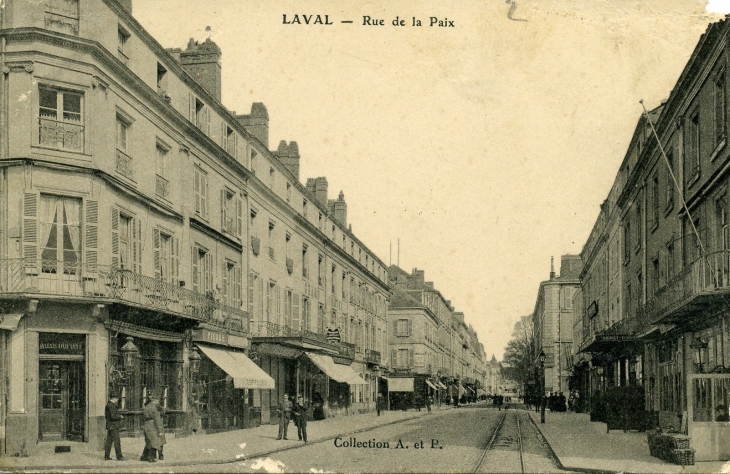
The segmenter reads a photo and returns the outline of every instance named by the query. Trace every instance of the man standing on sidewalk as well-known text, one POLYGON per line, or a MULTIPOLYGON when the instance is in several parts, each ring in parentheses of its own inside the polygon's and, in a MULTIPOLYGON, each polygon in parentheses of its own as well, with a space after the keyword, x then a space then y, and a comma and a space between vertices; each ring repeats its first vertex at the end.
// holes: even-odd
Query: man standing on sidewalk
POLYGON ((126 460, 122 455, 121 444, 119 435, 119 431, 123 417, 118 411, 118 402, 119 398, 116 393, 110 392, 109 401, 105 408, 105 415, 107 435, 105 443, 105 460, 111 460, 110 456, 112 443, 114 444, 116 459, 121 461, 126 460))
POLYGON ((279 418, 279 431, 277 441, 282 439, 287 440, 288 425, 290 421, 291 417, 292 403, 289 399, 288 395, 282 394, 282 399, 277 411, 279 418))
POLYGON ((297 426, 298 437, 301 442, 302 439, 306 445, 307 443, 307 418, 308 404, 306 404, 302 395, 297 396, 297 401, 293 408, 293 413, 295 425, 297 426))
POLYGON ((377 416, 380 416, 381 410, 382 412, 385 408, 385 400, 381 393, 378 393, 376 402, 376 406, 377 416))

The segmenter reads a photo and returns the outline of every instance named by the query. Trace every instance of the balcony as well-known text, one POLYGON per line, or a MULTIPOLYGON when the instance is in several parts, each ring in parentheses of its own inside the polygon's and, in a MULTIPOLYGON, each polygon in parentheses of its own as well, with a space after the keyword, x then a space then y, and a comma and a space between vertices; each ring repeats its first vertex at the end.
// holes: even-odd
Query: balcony
POLYGON ((120 174, 126 177, 131 179, 133 178, 132 165, 132 158, 128 155, 122 151, 117 149, 116 152, 115 167, 115 171, 120 174))
POLYGON ((286 338, 288 343, 303 343, 303 348, 310 345, 306 343, 314 343, 324 348, 336 351, 342 356, 350 359, 354 358, 355 349, 353 344, 341 342, 334 342, 329 340, 326 334, 319 333, 306 330, 292 328, 288 326, 266 321, 250 321, 250 328, 251 337, 258 338, 286 338))
POLYGON ((156 195, 165 199, 169 198, 170 192, 169 185, 169 181, 165 178, 159 175, 156 175, 156 195))
POLYGON ((730 295, 730 251, 726 250, 708 254, 705 258, 699 258, 687 266, 675 276, 638 311, 637 319, 653 323, 672 323, 694 314, 700 314, 704 311, 725 305, 724 298, 730 295))
POLYGON ((39 145, 78 152, 83 152, 84 132, 84 126, 78 123, 59 121, 54 119, 41 117, 39 120, 39 145))
POLYGON ((31 296, 35 299, 45 297, 51 299, 80 299, 84 301, 97 301, 101 303, 123 303, 149 310, 157 311, 226 327, 237 328, 244 332, 248 332, 248 315, 239 308, 225 305, 212 299, 205 295, 183 288, 176 284, 167 282, 113 266, 81 264, 69 264, 57 261, 28 259, 2 259, 0 263, 0 293, 4 296, 31 296))
POLYGON ((365 362, 370 364, 379 365, 381 364, 381 355, 379 351, 371 350, 366 350, 365 353, 365 362))

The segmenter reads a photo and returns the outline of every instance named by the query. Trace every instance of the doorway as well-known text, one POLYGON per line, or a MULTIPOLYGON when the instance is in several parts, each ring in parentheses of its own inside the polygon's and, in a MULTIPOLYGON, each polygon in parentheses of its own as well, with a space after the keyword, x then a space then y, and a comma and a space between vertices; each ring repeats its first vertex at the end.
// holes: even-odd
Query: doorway
POLYGON ((39 437, 41 441, 55 441, 59 440, 84 441, 85 435, 85 366, 84 361, 46 360, 41 360, 39 370, 39 437))

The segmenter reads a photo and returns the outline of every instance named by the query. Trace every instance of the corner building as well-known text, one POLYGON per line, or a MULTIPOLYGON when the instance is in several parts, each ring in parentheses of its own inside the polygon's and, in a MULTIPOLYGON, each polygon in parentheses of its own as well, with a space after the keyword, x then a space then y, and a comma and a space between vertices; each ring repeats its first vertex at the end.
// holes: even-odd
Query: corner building
POLYGON ((191 42, 184 48, 165 50, 133 19, 130 0, 50 0, 40 3, 9 0, 0 13, 2 44, 0 86, 0 401, 0 450, 5 455, 31 455, 38 442, 73 440, 102 445, 104 438, 104 406, 111 390, 120 393, 127 437, 141 434, 143 403, 153 391, 161 396, 167 429, 179 435, 242 428, 268 422, 279 393, 322 395, 329 414, 334 412, 331 394, 336 393, 345 411, 369 409, 375 389, 385 335, 387 290, 385 265, 354 236, 347 225, 344 195, 330 203, 319 179, 311 190, 298 182, 298 150, 295 142, 281 144, 275 152, 268 150, 268 114, 263 104, 254 104, 249 115, 234 115, 220 103, 221 51, 212 41, 191 42))

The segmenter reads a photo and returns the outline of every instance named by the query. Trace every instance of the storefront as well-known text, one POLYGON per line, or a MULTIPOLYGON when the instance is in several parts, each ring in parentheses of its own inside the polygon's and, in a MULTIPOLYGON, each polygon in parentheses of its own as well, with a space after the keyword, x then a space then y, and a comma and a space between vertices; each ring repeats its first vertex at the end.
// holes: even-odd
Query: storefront
MULTIPOLYGON (((351 405, 355 386, 362 390, 367 388, 368 383, 349 365, 336 363, 332 356, 328 355, 309 352, 305 352, 306 357, 312 365, 318 369, 311 377, 318 385, 317 393, 323 394, 325 416, 341 415, 348 414, 351 405)), ((311 393, 313 398, 315 393, 311 393)))
MULTIPOLYGON (((214 345, 197 342, 197 349, 201 351, 200 370, 194 376, 193 398, 199 420, 200 429, 208 433, 259 426, 261 422, 260 408, 254 409, 254 396, 256 392, 273 390, 276 382, 252 361, 248 357, 239 346, 247 344, 247 339, 222 334, 227 345, 214 345)), ((204 338, 208 328, 196 332, 204 338)), ((200 336, 193 338, 200 340, 200 336)))

